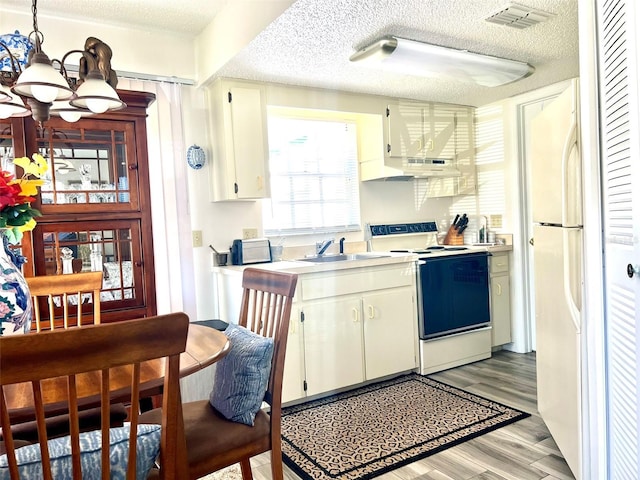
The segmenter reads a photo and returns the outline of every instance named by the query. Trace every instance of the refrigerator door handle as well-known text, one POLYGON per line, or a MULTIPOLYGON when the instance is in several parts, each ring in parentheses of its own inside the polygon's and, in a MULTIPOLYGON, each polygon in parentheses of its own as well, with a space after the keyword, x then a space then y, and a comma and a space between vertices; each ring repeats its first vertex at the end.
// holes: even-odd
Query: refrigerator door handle
POLYGON ((571 260, 572 252, 570 248, 569 236, 576 231, 572 229, 563 229, 562 235, 563 239, 563 291, 566 304, 570 313, 571 319, 578 334, 581 332, 581 315, 580 310, 573 296, 573 288, 571 271, 571 260))
MULTIPOLYGON (((562 152, 561 181, 562 188, 561 197, 561 204, 562 225, 567 225, 575 223, 577 219, 569 219, 569 187, 568 183, 570 179, 569 170, 569 161, 571 157, 571 153, 574 149, 578 150, 577 139, 577 121, 574 114, 572 117, 570 128, 565 140, 562 152)), ((578 201, 580 200, 574 197, 573 201, 578 201)))

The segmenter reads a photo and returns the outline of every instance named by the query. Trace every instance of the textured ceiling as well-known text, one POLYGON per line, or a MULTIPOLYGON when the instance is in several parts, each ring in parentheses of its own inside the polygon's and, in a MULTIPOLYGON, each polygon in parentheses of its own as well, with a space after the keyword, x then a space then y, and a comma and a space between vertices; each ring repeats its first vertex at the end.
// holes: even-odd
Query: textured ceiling
POLYGON ((503 0, 298 0, 218 73, 223 76, 301 85, 425 100, 434 100, 478 106, 578 75, 578 47, 577 0, 522 0, 518 3, 556 14, 545 23, 521 30, 485 22, 486 18, 509 3, 503 0), (392 35, 454 48, 527 62, 537 69, 532 76, 505 86, 492 88, 448 80, 428 79, 376 70, 348 62, 350 54, 385 35, 392 35))
MULTIPOLYGON (((222 76, 407 98, 458 103, 478 106, 554 83, 578 75, 578 0, 521 0, 517 3, 556 14, 549 21, 523 30, 497 25, 483 20, 509 4, 509 0, 298 0, 217 73, 222 76), (492 88, 448 80, 428 79, 376 70, 349 62, 350 54, 385 35, 391 35, 526 62, 537 68, 532 76, 505 86, 492 88)), ((229 1, 249 1, 242 0, 40 0, 38 8, 43 13, 123 25, 128 24, 176 32, 195 37, 229 1)), ((0 0, 0 7, 24 10, 26 0, 0 0)), ((257 6, 270 0, 252 0, 257 6)))

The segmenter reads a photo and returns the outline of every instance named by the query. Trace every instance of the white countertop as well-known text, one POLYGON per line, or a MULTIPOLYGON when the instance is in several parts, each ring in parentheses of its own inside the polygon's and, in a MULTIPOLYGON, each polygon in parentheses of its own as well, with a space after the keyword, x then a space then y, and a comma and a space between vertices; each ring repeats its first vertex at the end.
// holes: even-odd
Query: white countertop
MULTIPOLYGON (((355 268, 360 268, 412 262, 418 260, 418 255, 413 253, 379 251, 381 252, 359 252, 361 256, 371 255, 373 258, 328 262, 316 262, 297 260, 285 260, 276 262, 244 265, 213 266, 213 272, 233 274, 242 272, 246 267, 253 267, 268 270, 284 271, 298 274, 331 271, 337 271, 355 268)), ((465 245, 467 250, 456 251, 455 254, 461 254, 475 252, 505 252, 513 250, 511 245, 495 245, 491 246, 475 245, 465 245)), ((444 252, 435 251, 433 256, 451 255, 452 251, 444 252)))

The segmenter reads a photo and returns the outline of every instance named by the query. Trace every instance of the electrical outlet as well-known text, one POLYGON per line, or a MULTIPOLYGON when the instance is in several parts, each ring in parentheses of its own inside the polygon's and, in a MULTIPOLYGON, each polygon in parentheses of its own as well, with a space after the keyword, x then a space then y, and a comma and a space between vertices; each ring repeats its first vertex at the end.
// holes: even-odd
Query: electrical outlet
POLYGON ((255 228, 246 228, 242 230, 243 234, 243 239, 247 240, 248 239, 254 239, 258 237, 258 230, 255 228))
POLYGON ((492 214, 489 216, 490 220, 490 227, 494 229, 501 229, 502 227, 502 222, 503 218, 501 214, 492 214))
POLYGON ((202 231, 200 230, 193 230, 192 233, 192 246, 195 247, 202 247, 203 243, 202 231))

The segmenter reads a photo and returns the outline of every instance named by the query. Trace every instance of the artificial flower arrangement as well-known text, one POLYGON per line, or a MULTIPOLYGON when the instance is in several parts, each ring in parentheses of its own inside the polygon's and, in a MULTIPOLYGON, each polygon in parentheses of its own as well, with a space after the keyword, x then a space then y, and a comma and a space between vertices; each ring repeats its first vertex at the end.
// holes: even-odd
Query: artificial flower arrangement
POLYGON ((37 190, 44 182, 41 178, 48 169, 48 164, 42 155, 37 153, 32 155, 31 160, 27 157, 16 158, 13 163, 23 169, 23 176, 16 179, 13 174, 4 170, 0 170, 0 230, 7 239, 9 243, 14 244, 20 243, 24 232, 33 230, 36 224, 35 217, 42 216, 39 211, 31 207, 31 203, 38 192, 37 190))

